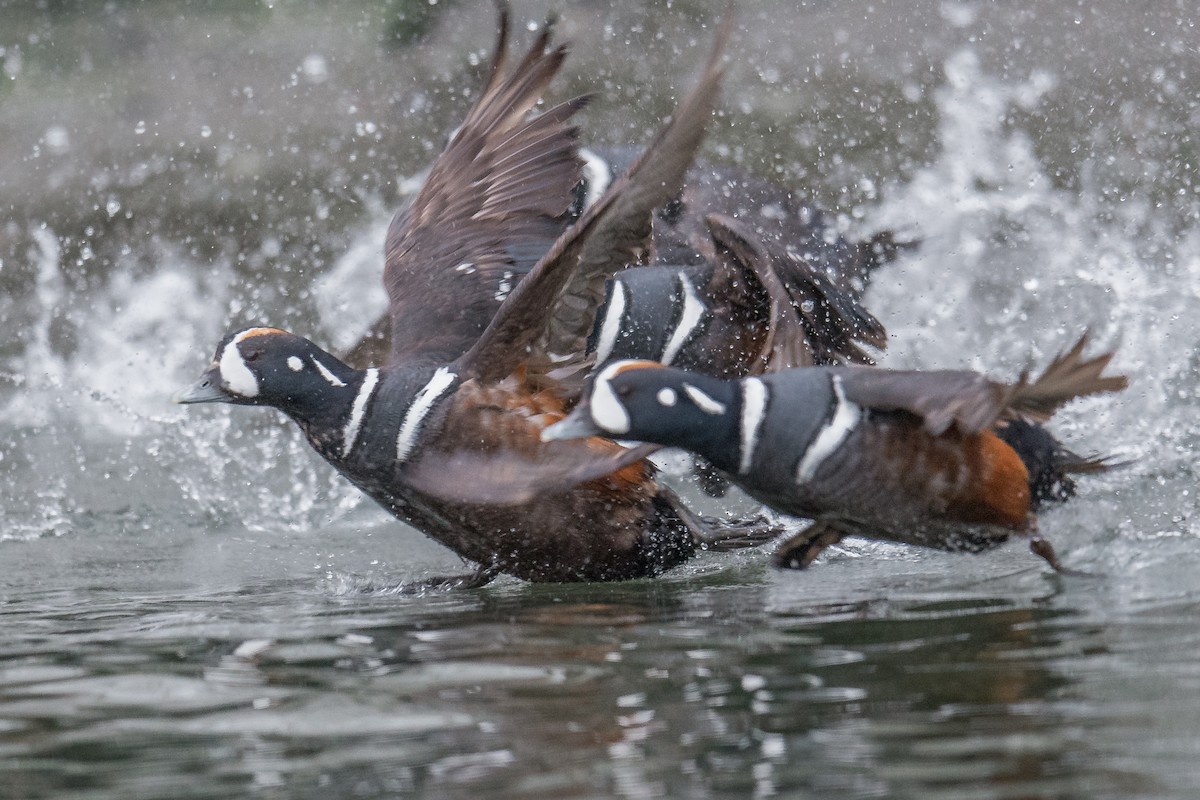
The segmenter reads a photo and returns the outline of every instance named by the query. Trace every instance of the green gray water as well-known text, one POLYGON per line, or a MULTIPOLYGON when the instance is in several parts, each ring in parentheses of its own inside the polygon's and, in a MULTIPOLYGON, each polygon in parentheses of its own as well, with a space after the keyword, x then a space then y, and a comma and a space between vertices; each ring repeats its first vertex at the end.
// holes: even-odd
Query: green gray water
MULTIPOLYGON (((400 596, 400 583, 462 568, 455 557, 362 501, 268 411, 173 408, 166 399, 204 365, 224 329, 260 320, 343 345, 378 306, 382 229, 405 188, 460 117, 492 43, 495 16, 489 3, 0 2, 0 690, 0 798, 610 797, 1191 798, 1200 784, 1200 526, 1196 519, 1200 317, 1200 40, 1191 3, 743 2, 724 104, 706 153, 803 187, 858 234, 889 225, 924 237, 922 252, 882 272, 868 299, 893 336, 885 364, 978 367, 1009 377, 1092 329, 1135 381, 1127 394, 1073 405, 1056 428, 1082 450, 1116 451, 1135 463, 1086 485, 1077 501, 1041 520, 1065 561, 1096 576, 1060 579, 1018 544, 976 558, 849 542, 804 573, 774 573, 762 553, 705 557, 658 580, 617 585, 532 586, 508 578, 477 592, 400 596)), ((561 35, 576 42, 554 97, 596 92, 583 120, 588 139, 616 145, 644 141, 704 56, 717 3, 601 5, 517 3, 520 26, 559 10, 561 35)))

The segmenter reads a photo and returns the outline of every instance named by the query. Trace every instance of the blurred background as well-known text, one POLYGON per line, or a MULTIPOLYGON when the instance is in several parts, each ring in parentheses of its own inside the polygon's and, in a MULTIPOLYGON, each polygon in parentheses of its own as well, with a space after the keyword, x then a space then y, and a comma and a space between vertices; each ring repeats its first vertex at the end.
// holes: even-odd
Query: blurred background
MULTIPOLYGON (((739 2, 732 65, 704 156, 774 178, 836 213, 840 231, 858 237, 888 227, 923 239, 922 249, 879 273, 867 301, 892 334, 884 365, 980 368, 1005 379, 1052 356, 1088 327, 1134 381, 1127 393, 1073 404, 1054 426, 1078 450, 1116 453, 1132 465, 1084 484, 1078 500, 1041 520, 1064 560, 1093 578, 1051 576, 1019 543, 974 558, 849 541, 804 573, 773 573, 763 552, 702 559, 661 579, 610 586, 532 586, 509 579, 474 593, 399 595, 402 582, 463 568, 453 555, 385 515, 336 477, 277 414, 247 409, 176 409, 168 398, 204 367, 223 332, 254 322, 286 327, 331 347, 349 344, 382 307, 381 254, 385 225, 470 104, 492 49, 497 15, 489 2, 0 1, 0 625, 0 797, 654 797, 1185 798, 1200 780, 1200 642, 1195 448, 1200 436, 1200 152, 1200 41, 1193 2, 880 1, 739 2)), ((552 11, 572 53, 549 99, 597 95, 580 118, 589 143, 644 143, 702 64, 722 2, 515 2, 517 49, 552 11)))

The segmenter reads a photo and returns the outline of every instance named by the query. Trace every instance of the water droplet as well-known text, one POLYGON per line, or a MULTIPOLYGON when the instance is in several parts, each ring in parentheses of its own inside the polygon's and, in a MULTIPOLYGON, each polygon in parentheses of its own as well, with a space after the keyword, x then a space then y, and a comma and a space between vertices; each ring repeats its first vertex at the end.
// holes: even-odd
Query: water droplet
POLYGON ((60 125, 53 125, 44 132, 43 139, 47 148, 51 153, 58 154, 62 154, 66 152, 70 149, 70 141, 69 134, 66 128, 60 125))
POLYGON ((320 54, 315 53, 306 56, 302 64, 302 71, 306 79, 312 83, 320 83, 326 80, 328 76, 328 67, 326 59, 320 54))

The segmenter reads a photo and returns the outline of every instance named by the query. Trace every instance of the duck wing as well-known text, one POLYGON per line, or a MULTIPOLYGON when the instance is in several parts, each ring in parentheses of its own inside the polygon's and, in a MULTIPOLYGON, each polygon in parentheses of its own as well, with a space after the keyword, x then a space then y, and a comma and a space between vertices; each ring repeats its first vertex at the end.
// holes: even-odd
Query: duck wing
POLYGON ((966 433, 976 433, 990 428, 1006 410, 1017 387, 992 380, 977 372, 948 370, 917 371, 872 369, 863 367, 848 367, 837 371, 847 401, 868 409, 882 411, 905 411, 921 418, 926 429, 933 435, 940 435, 953 426, 966 433))
POLYGON ((586 364, 586 342, 596 311, 604 297, 604 283, 616 270, 648 260, 653 211, 677 194, 680 184, 703 138, 706 125, 712 114, 724 69, 724 51, 732 30, 732 15, 727 13, 718 30, 713 49, 699 80, 639 158, 553 245, 524 280, 513 290, 479 340, 457 362, 458 374, 485 382, 496 382, 525 364, 531 381, 554 374, 555 380, 586 364))
MULTIPOLYGON (((1047 421, 1070 400, 1095 393, 1120 391, 1128 385, 1127 376, 1102 374, 1115 353, 1107 352, 1087 359, 1083 354, 1088 338, 1086 332, 1072 348, 1056 357, 1040 376, 1031 382, 1025 373, 1014 383, 1003 383, 971 371, 902 371, 847 368, 840 372, 846 399, 864 407, 881 410, 903 410, 920 416, 929 432, 938 436, 953 425, 968 434, 991 428, 1004 419, 1023 419, 1039 424, 1047 421)), ((1087 471, 1081 463, 1079 471, 1087 471)))
POLYGON ((450 451, 432 450, 423 453, 418 460, 404 469, 404 481, 407 486, 425 495, 458 504, 487 505, 522 505, 543 496, 572 491, 582 484, 600 480, 618 490, 626 484, 641 486, 647 470, 654 470, 645 460, 661 447, 645 444, 627 449, 606 440, 590 439, 585 444, 573 443, 566 447, 542 447, 535 456, 513 452, 484 452, 459 449, 450 451))
POLYGON ((1090 336, 1086 331, 1070 349, 1056 356, 1038 378, 1030 382, 1024 374, 1011 400, 1010 414, 1021 418, 1041 423, 1048 421, 1063 405, 1076 398, 1098 393, 1121 391, 1129 385, 1127 376, 1102 374, 1116 353, 1109 351, 1087 359, 1083 354, 1090 336))
POLYGON ((577 154, 578 129, 570 120, 588 102, 586 97, 575 98, 534 117, 529 114, 563 64, 567 46, 550 47, 551 27, 548 23, 523 58, 509 70, 507 51, 509 11, 502 5, 496 48, 486 81, 464 121, 435 161, 412 203, 395 216, 386 235, 384 281, 389 299, 390 363, 427 359, 448 362, 462 354, 482 333, 511 290, 555 240, 563 226, 559 218, 569 209, 583 166, 577 154), (449 307, 429 298, 452 298, 449 307))
POLYGON ((763 287, 770 301, 770 317, 767 324, 768 336, 758 362, 768 372, 803 366, 874 362, 861 345, 882 349, 886 346, 886 332, 882 324, 862 304, 854 293, 830 279, 826 273, 778 244, 762 238, 748 223, 724 215, 710 214, 707 219, 709 232, 715 245, 720 278, 732 284, 723 292, 734 293, 744 274, 749 274, 763 287))

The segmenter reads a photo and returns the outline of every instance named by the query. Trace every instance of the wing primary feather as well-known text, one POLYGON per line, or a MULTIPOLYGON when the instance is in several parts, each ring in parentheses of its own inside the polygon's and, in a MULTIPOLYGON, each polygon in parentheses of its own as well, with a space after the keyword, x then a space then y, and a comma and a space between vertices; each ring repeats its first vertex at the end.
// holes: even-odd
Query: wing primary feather
MULTIPOLYGON (((538 115, 531 113, 560 69, 568 51, 566 45, 551 46, 553 19, 549 19, 525 54, 512 65, 507 46, 512 23, 507 3, 499 3, 499 30, 489 72, 472 107, 431 168, 411 204, 394 218, 386 234, 384 280, 389 298, 387 335, 374 338, 388 340, 388 364, 419 360, 449 362, 460 356, 479 338, 499 306, 495 301, 496 281, 507 272, 519 277, 551 245, 574 198, 573 189, 581 178, 583 161, 578 154, 578 129, 570 120, 588 101, 587 96, 568 100, 538 115), (462 311, 454 315, 427 301, 429 297, 455 297, 462 311), (534 253, 523 265, 513 261, 513 252, 534 253), (472 271, 455 271, 463 262, 474 265, 472 271)), ((379 353, 377 344, 368 352, 379 353)))
POLYGON ((1064 405, 1075 398, 1100 393, 1121 391, 1128 386, 1128 376, 1103 374, 1114 356, 1114 351, 1105 352, 1091 358, 1085 358, 1083 354, 1089 340, 1089 333, 1085 332, 1069 350, 1056 356, 1038 378, 1030 382, 1024 374, 1016 387, 1009 405, 1011 413, 1039 423, 1047 421, 1064 405))
POLYGON ((714 45, 700 78, 639 158, 556 242, 502 305, 483 335, 458 362, 456 368, 483 381, 496 381, 513 372, 522 363, 527 361, 531 379, 563 366, 563 355, 584 359, 585 341, 602 297, 603 281, 618 269, 642 259, 649 246, 653 211, 675 196, 703 138, 705 127, 713 112, 725 63, 725 52, 733 27, 733 15, 727 11, 718 27, 714 45), (559 299, 564 293, 575 294, 577 288, 589 297, 582 313, 559 299))

